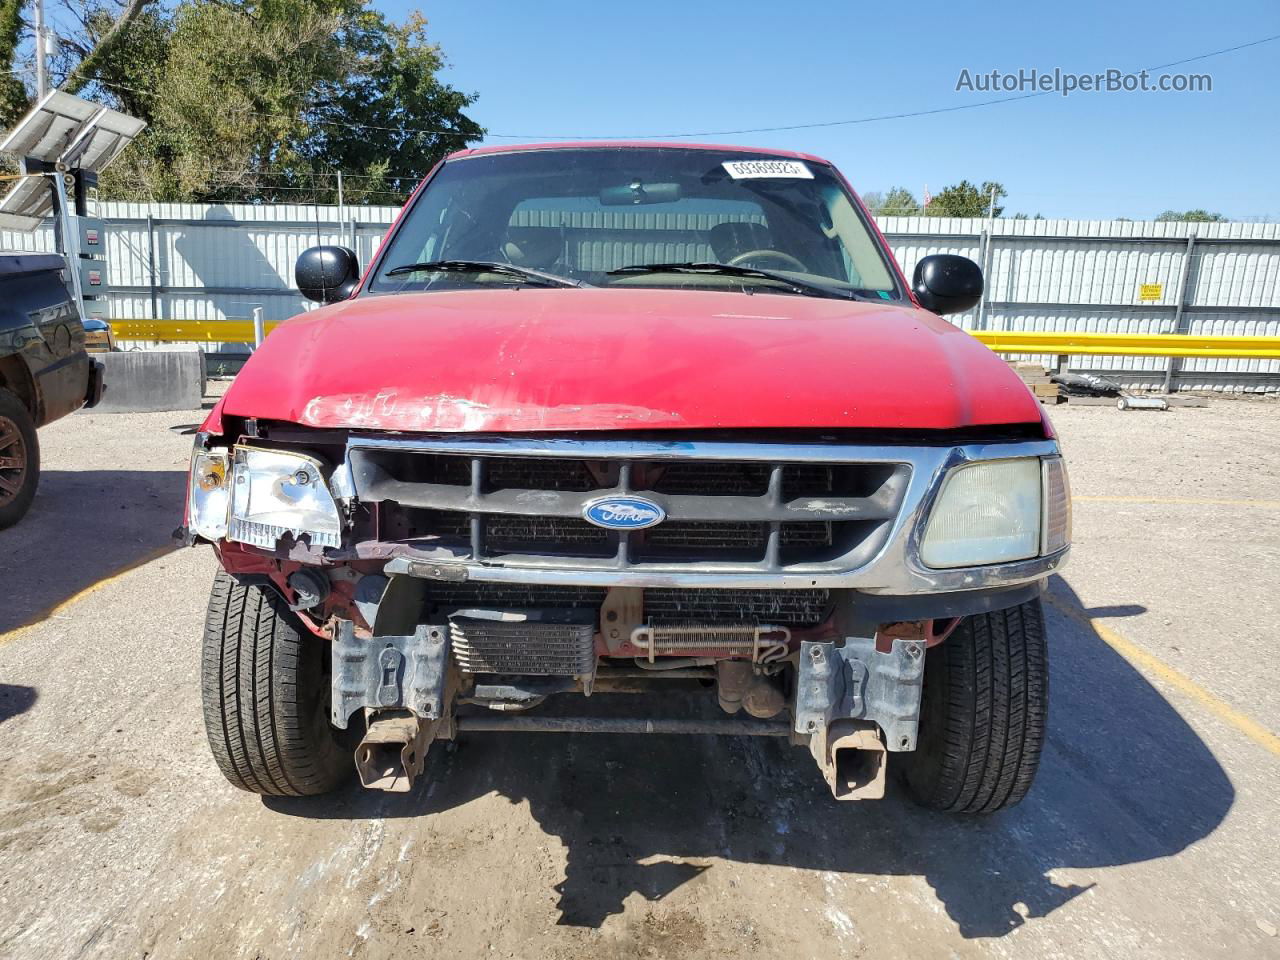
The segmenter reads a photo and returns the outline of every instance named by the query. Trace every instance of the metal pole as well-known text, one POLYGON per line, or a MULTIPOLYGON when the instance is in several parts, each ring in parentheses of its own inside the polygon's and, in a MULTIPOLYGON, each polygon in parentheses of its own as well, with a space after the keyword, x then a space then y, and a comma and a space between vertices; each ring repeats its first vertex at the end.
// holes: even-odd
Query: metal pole
POLYGON ((151 314, 151 319, 159 319, 158 300, 157 267, 156 258, 154 217, 148 213, 147 220, 148 244, 148 268, 150 292, 151 314))
POLYGON ((263 315, 263 309, 260 305, 253 308, 252 314, 254 333, 254 339, 255 349, 261 346, 265 336, 265 327, 263 315))
POLYGON ((53 178, 58 210, 58 220, 60 228, 62 251, 72 283, 73 291, 75 295, 78 313, 83 321, 84 315, 84 294, 81 282, 81 262, 79 242, 79 229, 70 207, 64 177, 71 175, 58 172, 48 174, 53 178))
POLYGON ((43 0, 35 0, 35 43, 37 83, 37 94, 38 100, 43 99, 48 91, 48 79, 46 61, 46 50, 43 0))
MULTIPOLYGON (((1184 308, 1195 241, 1195 233, 1193 229, 1188 235, 1181 265, 1173 327, 1173 333, 1186 333, 1184 326, 1184 308)), ((1163 388, 1165 393, 1173 392, 1174 379, 1181 367, 1181 359, 1176 357, 1168 357, 1163 388)))
POLYGON ((987 267, 988 251, 992 240, 987 230, 983 229, 979 238, 979 264, 983 271, 983 287, 978 306, 978 312, 975 322, 975 329, 980 330, 985 329, 985 323, 986 307, 990 282, 989 272, 987 267))
POLYGON ((341 237, 340 242, 345 245, 345 213, 342 171, 338 170, 336 175, 337 179, 337 191, 338 221, 340 225, 341 237))

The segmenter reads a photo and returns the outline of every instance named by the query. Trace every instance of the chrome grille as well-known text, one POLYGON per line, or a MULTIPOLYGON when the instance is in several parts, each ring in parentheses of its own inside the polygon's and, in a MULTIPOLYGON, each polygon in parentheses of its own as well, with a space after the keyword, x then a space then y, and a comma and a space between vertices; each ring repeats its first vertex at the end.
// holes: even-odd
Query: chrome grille
MULTIPOLYGON (((911 470, 906 462, 791 463, 766 459, 592 456, 592 442, 573 440, 560 442, 582 456, 451 453, 354 439, 350 444, 349 460, 358 501, 382 504, 379 514, 382 538, 406 544, 410 557, 416 542, 435 559, 555 566, 559 560, 576 569, 630 569, 716 563, 735 570, 853 569, 869 561, 884 543, 900 510, 911 470), (662 506, 666 520, 650 529, 618 532, 595 526, 583 518, 584 508, 595 499, 613 495, 640 495, 662 506)), ((768 445, 743 445, 744 452, 767 451, 768 445)))

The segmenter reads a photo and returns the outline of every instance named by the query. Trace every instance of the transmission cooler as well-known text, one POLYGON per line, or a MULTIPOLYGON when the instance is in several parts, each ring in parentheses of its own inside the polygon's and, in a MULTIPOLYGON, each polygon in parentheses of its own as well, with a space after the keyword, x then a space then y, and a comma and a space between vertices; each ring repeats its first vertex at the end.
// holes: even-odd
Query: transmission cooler
POLYGON ((452 650, 459 667, 466 674, 487 674, 562 676, 590 676, 594 671, 595 658, 594 641, 597 614, 590 610, 461 610, 449 617, 452 650))

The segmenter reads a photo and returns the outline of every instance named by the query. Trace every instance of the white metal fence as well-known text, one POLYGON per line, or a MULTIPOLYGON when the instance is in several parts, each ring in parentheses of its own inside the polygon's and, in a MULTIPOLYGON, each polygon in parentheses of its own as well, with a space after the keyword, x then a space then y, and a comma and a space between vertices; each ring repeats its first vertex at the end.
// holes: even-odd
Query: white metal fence
MULTIPOLYGON (((919 258, 934 253, 958 253, 982 264, 988 288, 979 308, 951 319, 965 329, 1116 333, 1184 333, 1194 335, 1280 335, 1280 224, 1046 220, 983 220, 917 217, 887 217, 878 222, 908 278, 919 258)), ((1168 380, 1179 389, 1280 390, 1280 361, 1267 360, 1085 357, 1071 359, 1072 369, 1103 372, 1133 386, 1161 386, 1168 380)))
MULTIPOLYGON (((937 252, 959 253, 980 262, 987 278, 987 293, 978 309, 951 319, 965 329, 1260 335, 1280 335, 1280 224, 1037 220, 987 220, 889 216, 878 221, 908 278, 920 257, 937 252)), ((302 249, 322 242, 351 245, 366 264, 398 210, 393 207, 346 207, 295 205, 102 203, 97 212, 107 223, 105 250, 112 318, 245 319, 260 305, 267 320, 282 320, 308 306, 293 287, 293 264, 302 249)), ((1170 376, 1173 387, 1280 391, 1280 361, 1098 357, 1072 358, 1071 369, 1106 372, 1130 385, 1159 386, 1170 376)), ((7 249, 53 250, 51 226, 27 234, 0 231, 0 245, 7 249)))

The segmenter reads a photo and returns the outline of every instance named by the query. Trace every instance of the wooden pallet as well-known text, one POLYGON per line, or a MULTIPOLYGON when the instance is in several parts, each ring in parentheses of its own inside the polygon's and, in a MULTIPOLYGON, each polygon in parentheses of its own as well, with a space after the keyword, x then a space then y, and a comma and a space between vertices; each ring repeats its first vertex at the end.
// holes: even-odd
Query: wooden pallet
POLYGON ((1061 386, 1051 381, 1049 373, 1042 365, 1028 362, 1017 362, 1009 361, 1009 365, 1019 376, 1040 402, 1052 405, 1066 401, 1066 394, 1061 386))

